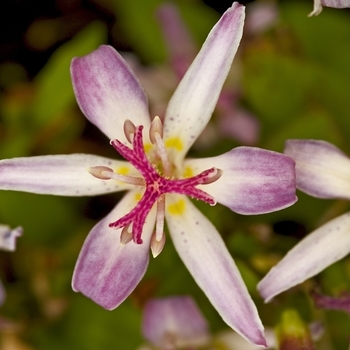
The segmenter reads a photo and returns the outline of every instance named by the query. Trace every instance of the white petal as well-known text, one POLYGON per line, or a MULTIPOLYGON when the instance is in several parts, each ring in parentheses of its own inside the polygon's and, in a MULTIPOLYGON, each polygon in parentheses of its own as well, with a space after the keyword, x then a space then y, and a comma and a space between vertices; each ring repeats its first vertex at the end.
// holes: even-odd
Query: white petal
POLYGON ((148 129, 150 122, 147 99, 145 94, 137 79, 125 61, 117 51, 110 46, 102 45, 96 50, 86 56, 73 59, 71 65, 71 73, 74 90, 78 104, 86 117, 111 139, 118 139, 124 143, 126 140, 123 130, 124 121, 127 119, 131 120, 135 125, 144 125, 148 129))
POLYGON ((164 122, 164 139, 166 145, 173 154, 171 157, 175 163, 180 162, 188 150, 207 124, 211 116, 216 104, 224 82, 226 78, 239 45, 242 35, 245 14, 244 7, 235 2, 229 10, 227 10, 209 34, 201 50, 184 76, 169 103, 164 122))
POLYGON ((149 247, 151 235, 153 231, 155 220, 155 210, 151 211, 147 218, 142 235, 143 243, 138 245, 132 241, 125 245, 120 244, 120 237, 121 229, 115 229, 109 228, 109 224, 127 213, 137 204, 139 192, 133 191, 127 194, 111 213, 96 225, 90 232, 84 243, 75 267, 72 283, 73 289, 84 294, 98 304, 107 309, 114 309, 124 301, 135 288, 143 276, 147 268, 149 259, 149 247))
POLYGON ((124 190, 130 188, 130 186, 114 180, 101 180, 96 178, 89 173, 88 169, 93 166, 106 166, 118 172, 122 171, 124 173, 131 172, 135 173, 135 169, 128 163, 123 161, 118 161, 94 155, 80 154, 71 154, 69 155, 57 155, 30 157, 7 159, 0 161, 0 189, 5 190, 12 190, 43 194, 49 194, 67 196, 89 196, 124 190))
POLYGON ((185 196, 175 195, 167 195, 167 201, 166 216, 168 225, 175 247, 184 263, 197 283, 202 289, 225 322, 245 338, 258 345, 265 345, 265 339, 263 333, 263 328, 256 309, 239 272, 220 235, 212 224, 185 196))
POLYGON ((288 155, 294 159, 296 163, 296 176, 297 188, 312 196, 320 198, 343 198, 350 199, 350 160, 348 156, 335 146, 325 141, 313 140, 287 140, 284 153, 288 155))
POLYGON ((350 213, 346 213, 341 216, 334 219, 311 233, 299 243, 274 267, 269 272, 259 284, 258 288, 265 301, 267 302, 280 293, 296 285, 317 274, 335 262, 346 256, 350 251, 350 213))

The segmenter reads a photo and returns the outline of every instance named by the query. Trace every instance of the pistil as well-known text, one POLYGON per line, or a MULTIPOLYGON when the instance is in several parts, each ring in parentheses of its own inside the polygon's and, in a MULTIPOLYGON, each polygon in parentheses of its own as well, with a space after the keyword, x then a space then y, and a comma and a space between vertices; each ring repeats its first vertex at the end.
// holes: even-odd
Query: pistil
POLYGON ((143 126, 135 126, 132 122, 128 121, 125 123, 124 128, 127 140, 131 143, 132 148, 130 148, 118 140, 112 140, 111 143, 121 156, 131 163, 140 174, 142 178, 124 175, 115 173, 112 169, 104 166, 98 166, 90 168, 89 171, 93 176, 104 180, 113 179, 137 186, 144 186, 144 192, 142 198, 130 212, 116 221, 108 225, 113 228, 122 228, 120 240, 122 244, 128 243, 131 239, 138 244, 142 244, 142 231, 148 215, 155 203, 156 205, 156 227, 151 239, 151 248, 153 256, 157 256, 162 250, 165 242, 164 227, 166 194, 180 194, 189 196, 205 202, 211 205, 216 205, 215 199, 203 190, 197 188, 196 186, 211 183, 219 179, 222 174, 221 170, 213 167, 202 172, 190 178, 178 179, 171 177, 173 166, 169 159, 162 137, 162 124, 158 116, 153 121, 150 128, 149 135, 150 140, 156 147, 158 156, 161 162, 162 170, 161 174, 157 169, 157 165, 150 162, 145 152, 142 137, 143 126))

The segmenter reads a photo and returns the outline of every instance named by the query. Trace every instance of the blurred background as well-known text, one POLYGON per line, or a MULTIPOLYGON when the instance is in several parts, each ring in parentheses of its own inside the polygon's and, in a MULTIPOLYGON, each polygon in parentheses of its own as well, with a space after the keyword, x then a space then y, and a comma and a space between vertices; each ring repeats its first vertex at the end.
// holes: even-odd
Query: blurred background
MULTIPOLYGON (((161 0, 49 0, 45 1, 5 0, 0 4, 0 158, 53 154, 90 153, 111 157, 118 157, 105 136, 85 119, 76 104, 70 80, 69 67, 71 58, 87 54, 102 44, 110 44, 125 56, 143 85, 149 98, 151 115, 163 115, 167 102, 186 68, 200 48, 211 28, 232 2, 228 1, 179 0, 168 3, 161 0), (180 43, 169 36, 170 23, 174 24, 184 40, 180 43)), ((227 328, 181 262, 169 238, 160 257, 152 259, 145 277, 129 298, 115 311, 106 311, 82 295, 71 290, 71 277, 79 251, 90 229, 114 207, 122 194, 83 198, 70 198, 1 191, 0 196, 0 223, 23 227, 25 233, 18 240, 15 253, 0 251, 0 276, 7 295, 0 311, 1 349, 29 350, 36 349, 136 349, 145 341, 140 330, 143 304, 153 296, 190 295, 196 300, 208 321, 213 334, 227 328)), ((243 39, 213 118, 190 152, 190 156, 203 157, 219 154, 241 145, 251 145, 282 152, 287 138, 307 138, 328 140, 350 155, 350 11, 325 8, 319 17, 307 17, 313 6, 312 0, 258 1, 247 1, 247 17, 243 39)), ((306 324, 320 320, 326 329, 316 348, 323 349, 347 349, 350 336, 350 317, 344 312, 319 310, 314 305, 309 292, 316 289, 335 297, 350 291, 350 258, 345 258, 312 279, 279 296, 271 304, 264 304, 256 289, 256 284, 279 259, 304 236, 323 223, 349 209, 349 202, 337 200, 319 200, 298 192, 299 201, 292 207, 277 213, 251 217, 240 216, 219 205, 213 208, 196 202, 221 233, 241 272, 265 325, 269 327, 277 327, 285 310, 294 310, 306 324)))

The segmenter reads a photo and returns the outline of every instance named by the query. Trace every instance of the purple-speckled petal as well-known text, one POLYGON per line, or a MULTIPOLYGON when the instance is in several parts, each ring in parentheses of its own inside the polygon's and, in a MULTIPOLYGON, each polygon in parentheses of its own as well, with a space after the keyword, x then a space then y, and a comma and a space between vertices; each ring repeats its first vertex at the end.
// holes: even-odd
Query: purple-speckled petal
POLYGON ((71 65, 71 73, 73 86, 77 101, 82 111, 88 119, 100 129, 110 139, 118 139, 124 143, 126 141, 123 129, 124 121, 127 119, 131 120, 135 125, 144 125, 148 129, 150 122, 147 99, 143 90, 137 79, 120 54, 114 48, 104 45, 91 53, 83 57, 73 59, 71 65))
POLYGON ((334 219, 311 233, 299 243, 274 267, 269 272, 258 285, 258 289, 263 298, 267 302, 280 293, 296 285, 317 274, 335 262, 347 255, 350 251, 350 213, 346 213, 341 216, 334 219))
POLYGON ((170 345, 176 348, 198 348, 208 344, 210 336, 207 322, 193 299, 188 296, 171 296, 173 297, 151 299, 146 304, 143 311, 142 332, 144 337, 153 345, 160 349, 167 349, 170 345))
POLYGON ((110 310, 115 308, 125 300, 135 288, 143 276, 148 266, 150 238, 153 231, 155 220, 155 210, 151 211, 147 219, 142 236, 143 244, 136 244, 132 241, 123 246, 120 242, 120 237, 121 229, 117 229, 109 228, 108 224, 119 218, 128 212, 134 207, 138 200, 139 192, 134 191, 128 193, 118 204, 113 211, 93 228, 85 241, 76 264, 72 282, 72 286, 75 291, 82 293, 106 309, 110 310))
POLYGON ((135 175, 136 170, 127 162, 114 160, 94 155, 80 154, 71 154, 69 155, 57 155, 30 157, 8 159, 0 161, 0 189, 5 190, 12 190, 43 194, 49 194, 67 196, 89 196, 102 194, 129 189, 130 186, 114 180, 101 180, 96 178, 89 173, 88 169, 93 166, 106 166, 116 171, 121 168, 124 174, 128 170, 135 175))
POLYGON ((2 250, 11 251, 15 251, 16 247, 16 242, 18 237, 22 236, 23 232, 23 231, 22 227, 16 227, 15 229, 11 229, 8 225, 4 225, 0 224, 0 249, 2 250))
POLYGON ((180 83, 169 103, 166 113, 164 124, 164 139, 172 158, 175 163, 181 162, 184 156, 190 147, 207 124, 211 116, 217 102, 223 84, 226 78, 239 45, 242 35, 245 12, 245 7, 235 2, 230 9, 227 10, 209 34, 201 50, 195 59, 180 83))
POLYGON ((313 140, 287 140, 284 153, 293 158, 296 163, 296 178, 297 188, 312 196, 320 198, 341 198, 350 199, 350 160, 345 153, 344 153, 335 146, 325 141, 313 140))
POLYGON ((313 10, 309 15, 309 16, 318 15, 320 14, 322 10, 322 6, 337 8, 349 8, 350 6, 350 0, 314 0, 314 6, 313 10))
POLYGON ((267 213, 283 209, 295 203, 297 199, 295 195, 296 188, 295 181, 295 162, 289 157, 283 154, 254 147, 238 147, 226 153, 216 157, 203 159, 196 159, 185 161, 185 167, 188 167, 196 174, 211 167, 215 167, 220 169, 224 172, 219 179, 211 184, 198 186, 199 187, 214 197, 216 201, 228 207, 235 212, 246 215, 267 213))
POLYGON ((202 289, 225 322, 236 331, 251 342, 258 345, 266 345, 262 324, 259 318, 257 311, 238 270, 221 237, 213 225, 185 196, 175 195, 167 195, 166 217, 170 233, 176 249, 187 268, 197 283, 202 289))

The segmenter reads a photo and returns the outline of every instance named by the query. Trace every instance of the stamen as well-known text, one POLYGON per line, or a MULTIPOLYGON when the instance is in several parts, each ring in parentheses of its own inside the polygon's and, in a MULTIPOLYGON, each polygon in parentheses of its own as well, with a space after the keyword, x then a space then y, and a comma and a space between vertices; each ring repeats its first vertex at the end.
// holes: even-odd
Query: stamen
POLYGON ((115 173, 112 169, 104 166, 93 166, 95 167, 90 167, 88 170, 90 174, 97 178, 104 180, 108 180, 112 179, 120 181, 129 184, 137 186, 144 186, 145 184, 144 180, 145 179, 136 177, 125 175, 115 173))
POLYGON ((165 195, 161 195, 158 200, 157 203, 157 208, 156 223, 156 227, 155 238, 157 242, 160 242, 161 241, 164 234, 165 205, 165 195))
POLYGON ((125 120, 123 128, 124 128, 124 133, 128 141, 132 144, 133 142, 134 134, 135 136, 136 126, 129 120, 125 120))
POLYGON ((163 249, 165 244, 166 238, 165 234, 163 234, 160 241, 158 241, 156 237, 156 233, 154 233, 151 238, 150 246, 152 254, 153 257, 155 258, 161 253, 163 249))
POLYGON ((162 163, 163 171, 164 175, 168 177, 171 173, 172 167, 168 157, 167 151, 166 150, 162 139, 163 135, 163 125, 161 120, 157 115, 153 120, 150 127, 149 132, 149 137, 152 144, 156 144, 158 156, 160 157, 162 163))
POLYGON ((152 120, 151 125, 149 131, 149 137, 152 144, 155 144, 156 142, 155 138, 154 137, 155 133, 158 133, 162 139, 163 135, 163 127, 161 119, 157 116, 152 120))
POLYGON ((121 232, 120 239, 120 243, 123 245, 125 245, 130 242, 133 238, 132 232, 130 231, 129 230, 130 224, 129 224, 124 227, 123 228, 121 232))
POLYGON ((105 166, 96 166, 88 168, 88 171, 90 174, 99 179, 105 180, 109 180, 111 177, 105 173, 109 173, 114 171, 110 168, 105 166), (106 174, 103 174, 104 173, 106 174))

